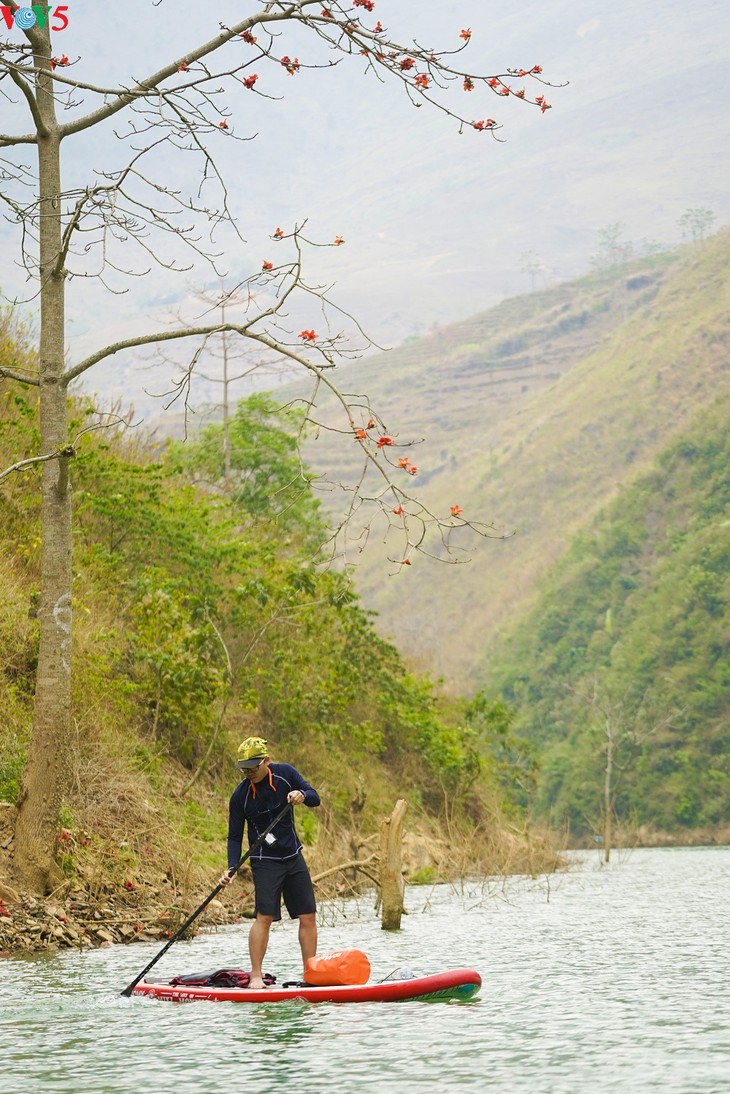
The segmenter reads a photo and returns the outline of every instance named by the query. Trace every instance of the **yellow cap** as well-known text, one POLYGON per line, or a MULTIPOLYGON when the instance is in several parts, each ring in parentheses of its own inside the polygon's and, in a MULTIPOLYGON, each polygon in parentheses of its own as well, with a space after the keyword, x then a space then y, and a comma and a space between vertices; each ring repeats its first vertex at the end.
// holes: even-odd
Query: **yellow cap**
POLYGON ((268 744, 263 738, 257 737, 251 737, 244 740, 239 747, 237 753, 237 767, 245 769, 248 768, 255 768, 268 754, 268 744))

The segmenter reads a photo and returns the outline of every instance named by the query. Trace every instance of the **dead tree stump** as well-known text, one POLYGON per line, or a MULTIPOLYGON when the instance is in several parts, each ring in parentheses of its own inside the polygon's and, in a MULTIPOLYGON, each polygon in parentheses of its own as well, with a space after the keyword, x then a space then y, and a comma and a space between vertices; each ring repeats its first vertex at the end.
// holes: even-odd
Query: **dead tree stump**
POLYGON ((380 877, 381 899, 381 925, 384 930, 399 930, 404 909, 403 901, 405 888, 402 871, 402 834, 403 822, 408 803, 402 799, 398 799, 392 814, 382 822, 380 833, 380 877))

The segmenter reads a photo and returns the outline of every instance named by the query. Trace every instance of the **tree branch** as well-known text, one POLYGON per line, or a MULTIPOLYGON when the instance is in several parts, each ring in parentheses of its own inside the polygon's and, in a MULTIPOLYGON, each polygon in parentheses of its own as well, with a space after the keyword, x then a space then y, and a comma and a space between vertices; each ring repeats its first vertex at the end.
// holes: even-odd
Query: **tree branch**
MULTIPOLYGON (((156 90, 168 78, 178 73, 181 59, 177 58, 144 80, 140 80, 133 88, 118 93, 117 99, 78 119, 60 127, 61 139, 90 127, 113 116, 130 104, 156 90)), ((218 35, 199 47, 184 55, 182 59, 187 66, 215 52, 225 44, 256 25, 284 21, 291 18, 297 8, 296 4, 289 5, 280 12, 272 13, 270 3, 262 13, 248 17, 231 28, 226 28, 218 35)))
POLYGON ((60 448, 55 452, 27 458, 16 463, 0 473, 0 483, 13 473, 27 470, 37 465, 55 460, 75 458, 77 454, 76 450, 80 439, 87 433, 106 428, 125 421, 117 415, 112 415, 112 420, 89 426, 79 432, 71 443, 60 448))
POLYGON ((36 465, 58 459, 69 458, 73 458, 77 455, 73 445, 69 445, 56 452, 29 458, 19 461, 2 472, 0 472, 0 483, 14 472, 20 472, 28 469, 36 465))
POLYGON ((173 331, 160 331, 123 340, 111 344, 86 358, 65 372, 61 381, 65 387, 98 362, 123 350, 156 343, 227 332, 237 333, 256 341, 312 371, 320 372, 318 368, 309 361, 286 346, 265 335, 252 330, 251 326, 262 318, 257 315, 247 327, 229 323, 219 323, 204 327, 188 327, 173 331))
POLYGON ((40 386, 40 380, 38 376, 32 377, 19 372, 13 369, 0 366, 0 379, 10 379, 25 384, 36 386, 40 386))
POLYGON ((311 878, 314 885, 332 874, 350 869, 361 869, 375 860, 379 858, 379 852, 374 852, 364 860, 352 860, 339 864, 320 873, 311 878))
POLYGON ((47 129, 43 122, 35 96, 26 82, 21 76, 15 65, 7 63, 7 70, 10 77, 26 99, 36 127, 36 132, 37 136, 34 135, 34 144, 39 136, 47 136, 47 129))

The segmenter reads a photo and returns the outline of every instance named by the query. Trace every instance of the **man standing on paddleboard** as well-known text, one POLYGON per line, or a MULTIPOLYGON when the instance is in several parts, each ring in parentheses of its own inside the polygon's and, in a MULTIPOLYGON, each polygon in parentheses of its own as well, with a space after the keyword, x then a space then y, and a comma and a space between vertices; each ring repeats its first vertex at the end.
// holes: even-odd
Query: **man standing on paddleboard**
MULTIPOLYGON (((255 918, 249 933, 249 951, 251 963, 250 989, 264 987, 262 967, 272 922, 280 920, 282 896, 290 918, 299 918, 299 939, 304 969, 309 958, 315 956, 317 947, 316 905, 310 874, 302 853, 302 846, 295 829, 293 809, 289 809, 250 856, 255 892, 255 918)), ((321 798, 292 765, 270 762, 267 742, 260 737, 249 737, 238 748, 237 766, 245 776, 232 795, 229 804, 228 867, 219 880, 223 886, 230 882, 241 855, 244 827, 247 822, 249 847, 254 845, 286 804, 317 807, 321 798)))

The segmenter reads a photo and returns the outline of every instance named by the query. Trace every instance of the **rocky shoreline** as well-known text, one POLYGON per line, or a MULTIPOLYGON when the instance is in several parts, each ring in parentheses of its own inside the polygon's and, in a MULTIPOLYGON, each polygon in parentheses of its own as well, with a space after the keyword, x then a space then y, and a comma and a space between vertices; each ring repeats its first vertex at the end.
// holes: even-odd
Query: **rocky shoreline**
MULTIPOLYGON (((158 893, 156 901, 151 899, 151 894, 131 902, 123 895, 108 894, 102 899, 95 899, 85 892, 73 889, 64 897, 54 896, 42 898, 19 894, 9 886, 0 884, 0 958, 70 949, 83 950, 133 942, 165 941, 172 937, 208 894, 191 897, 190 908, 163 904, 158 893)), ((238 922, 253 915, 253 904, 250 894, 245 892, 225 901, 212 900, 189 930, 192 936, 202 928, 238 922)))
MULTIPOLYGON (((218 879, 201 868, 187 870, 184 885, 155 853, 137 856, 133 868, 125 863, 121 848, 109 842, 101 848, 87 844, 81 834, 61 830, 60 855, 72 856, 73 873, 55 891, 44 897, 17 889, 13 880, 14 806, 0 802, 0 958, 70 949, 82 950, 138 941, 148 942, 169 940, 208 896, 218 879)), ((242 871, 237 882, 217 899, 212 900, 190 929, 191 935, 202 928, 231 923, 253 916, 253 888, 249 872, 242 871)))

